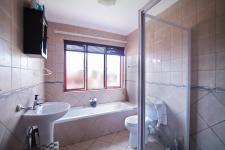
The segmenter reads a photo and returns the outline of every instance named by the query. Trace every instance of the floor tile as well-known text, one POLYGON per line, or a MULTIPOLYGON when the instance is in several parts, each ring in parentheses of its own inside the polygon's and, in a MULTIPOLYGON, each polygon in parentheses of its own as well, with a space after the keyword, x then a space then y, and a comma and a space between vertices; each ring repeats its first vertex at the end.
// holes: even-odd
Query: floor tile
POLYGON ((122 136, 118 134, 113 141, 112 144, 117 146, 126 147, 128 146, 128 137, 124 136, 122 136))
POLYGON ((107 150, 109 148, 110 144, 98 141, 97 141, 91 145, 88 149, 89 150, 107 150))
POLYGON ((75 144, 73 145, 83 150, 84 149, 85 150, 89 148, 95 141, 93 138, 92 140, 90 140, 82 142, 75 144))
MULTIPOLYGON (((137 150, 135 149, 134 149, 128 145, 129 136, 129 132, 126 130, 122 131, 117 133, 111 134, 94 139, 79 143, 72 145, 67 146, 60 149, 61 150, 137 150)), ((145 148, 150 149, 159 150, 163 150, 162 147, 155 143, 151 143, 145 146, 147 147, 145 148)))
POLYGON ((110 145, 112 146, 109 146, 108 150, 127 150, 125 149, 127 148, 114 145, 110 145))
POLYGON ((80 148, 73 146, 75 145, 72 145, 68 146, 60 148, 60 150, 82 150, 80 148))
POLYGON ((123 131, 117 133, 119 134, 117 135, 122 136, 129 137, 129 132, 126 130, 123 131))
POLYGON ((100 141, 111 144, 114 139, 115 138, 117 134, 108 134, 110 135, 103 136, 99 138, 96 139, 99 141, 100 141))

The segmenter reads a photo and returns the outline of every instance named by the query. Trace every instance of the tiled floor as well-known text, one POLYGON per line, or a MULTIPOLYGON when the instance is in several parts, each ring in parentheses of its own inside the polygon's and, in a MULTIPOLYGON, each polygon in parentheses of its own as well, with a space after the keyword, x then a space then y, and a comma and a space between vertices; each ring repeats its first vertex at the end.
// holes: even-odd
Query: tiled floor
MULTIPOLYGON (((129 146, 128 143, 128 135, 129 135, 128 131, 124 130, 126 131, 119 132, 114 134, 111 134, 101 137, 87 141, 79 143, 72 145, 67 146, 60 149, 61 150, 135 150, 129 146)), ((151 149, 156 150, 160 150, 159 146, 155 144, 153 144, 152 146, 151 144, 151 149)))

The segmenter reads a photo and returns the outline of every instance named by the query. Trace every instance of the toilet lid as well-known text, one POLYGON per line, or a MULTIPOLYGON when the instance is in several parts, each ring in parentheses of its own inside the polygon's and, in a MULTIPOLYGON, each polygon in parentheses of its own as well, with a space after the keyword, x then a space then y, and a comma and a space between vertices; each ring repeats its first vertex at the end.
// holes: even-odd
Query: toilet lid
POLYGON ((126 118, 126 122, 130 124, 137 124, 138 123, 138 119, 137 115, 133 115, 135 116, 131 116, 126 118))
MULTIPOLYGON (((138 123, 138 116, 136 115, 128 117, 127 117, 125 121, 126 121, 126 123, 133 125, 137 125, 138 123)), ((150 121, 148 117, 146 117, 145 121, 146 123, 150 121)))

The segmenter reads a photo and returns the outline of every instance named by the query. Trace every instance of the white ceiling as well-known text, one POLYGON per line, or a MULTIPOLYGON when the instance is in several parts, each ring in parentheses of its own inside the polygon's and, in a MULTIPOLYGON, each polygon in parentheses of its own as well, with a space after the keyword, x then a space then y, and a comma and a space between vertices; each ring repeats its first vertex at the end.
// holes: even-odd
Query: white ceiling
MULTIPOLYGON (((126 35, 136 29, 138 25, 138 10, 144 6, 149 0, 117 0, 116 4, 112 6, 105 6, 98 3, 97 0, 44 0, 46 9, 46 16, 49 21, 79 26, 102 30, 105 31, 126 35)), ((153 14, 158 14, 176 1, 177 0, 163 0, 162 4, 159 9, 155 8, 153 14)))

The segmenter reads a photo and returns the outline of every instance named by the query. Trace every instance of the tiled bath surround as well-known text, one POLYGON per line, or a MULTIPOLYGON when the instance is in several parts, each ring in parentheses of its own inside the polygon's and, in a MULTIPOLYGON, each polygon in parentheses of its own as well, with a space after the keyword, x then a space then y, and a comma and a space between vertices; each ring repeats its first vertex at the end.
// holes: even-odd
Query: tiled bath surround
MULTIPOLYGON (((191 111, 190 132, 190 149, 200 149, 204 150, 219 149, 225 149, 225 107, 224 103, 225 95, 225 67, 224 57, 225 47, 225 33, 224 29, 225 7, 225 1, 221 0, 181 0, 161 14, 162 18, 191 29, 192 33, 192 54, 191 58, 192 70, 191 111)), ((182 54, 179 47, 177 48, 173 48, 171 43, 169 47, 164 48, 172 59, 168 61, 162 61, 156 65, 147 67, 163 73, 164 74, 152 75, 146 76, 152 78, 156 82, 160 81, 164 84, 159 85, 153 84, 149 87, 150 94, 163 99, 168 100, 169 112, 168 124, 170 124, 175 128, 179 125, 179 118, 182 118, 183 114, 179 112, 179 109, 183 109, 182 100, 179 98, 183 96, 182 88, 177 88, 180 92, 176 91, 176 87, 170 86, 164 86, 168 84, 182 84, 183 78, 185 78, 182 74, 176 71, 176 68, 184 69, 179 61, 176 57, 182 54), (177 112, 177 116, 170 118, 171 112, 177 112), (178 111, 176 111, 178 106, 178 111)), ((133 58, 137 58, 137 32, 133 32, 128 36, 127 57, 127 79, 126 83, 128 87, 127 92, 129 98, 136 99, 136 94, 132 91, 136 90, 136 81, 137 72, 135 67, 129 67, 130 64, 138 64, 133 58)), ((154 58, 158 56, 162 60, 166 53, 153 47, 149 49, 155 49, 154 58)), ((151 30, 155 26, 149 26, 150 30, 147 27, 147 39, 153 39, 156 37, 152 37, 151 30)), ((147 60, 152 59, 151 52, 146 56, 147 60)), ((178 47, 179 46, 178 41, 173 44, 178 47)), ((150 46, 154 46, 151 41, 148 41, 150 46)), ((165 35, 168 33, 164 31, 161 35, 165 35)), ((174 36, 170 36, 172 40, 174 36)))
POLYGON ((17 104, 21 104, 25 106, 29 106, 32 103, 34 94, 39 94, 43 99, 44 95, 44 79, 42 73, 43 72, 44 60, 39 58, 31 58, 23 54, 22 41, 22 16, 23 0, 1 0, 0 3, 0 69, 0 123, 0 150, 16 150, 23 149, 24 145, 26 130, 25 125, 21 119, 21 115, 23 111, 16 113, 15 109, 17 104))
POLYGON ((136 108, 135 110, 131 110, 127 111, 108 114, 92 117, 76 120, 63 123, 59 123, 55 124, 55 139, 59 141, 60 142, 60 146, 64 146, 69 145, 83 141, 89 140, 95 138, 116 132, 125 130, 124 121, 127 116, 135 115, 137 112, 136 108))
POLYGON ((104 38, 108 38, 116 40, 126 41, 126 36, 124 36, 112 33, 91 29, 81 27, 62 24, 51 22, 50 21, 48 31, 48 58, 45 64, 47 68, 54 72, 52 75, 45 78, 46 84, 46 98, 50 101, 62 101, 70 103, 73 106, 82 106, 89 105, 89 101, 90 97, 95 97, 98 99, 98 103, 104 103, 118 101, 122 101, 127 100, 125 88, 117 89, 105 89, 101 90, 81 91, 76 91, 64 92, 64 40, 70 40, 87 42, 94 43, 125 47, 127 43, 114 42, 94 39, 92 38, 86 38, 73 35, 67 35, 63 34, 55 33, 55 31, 61 31, 69 33, 76 33, 88 35, 93 36, 99 36, 104 38))

